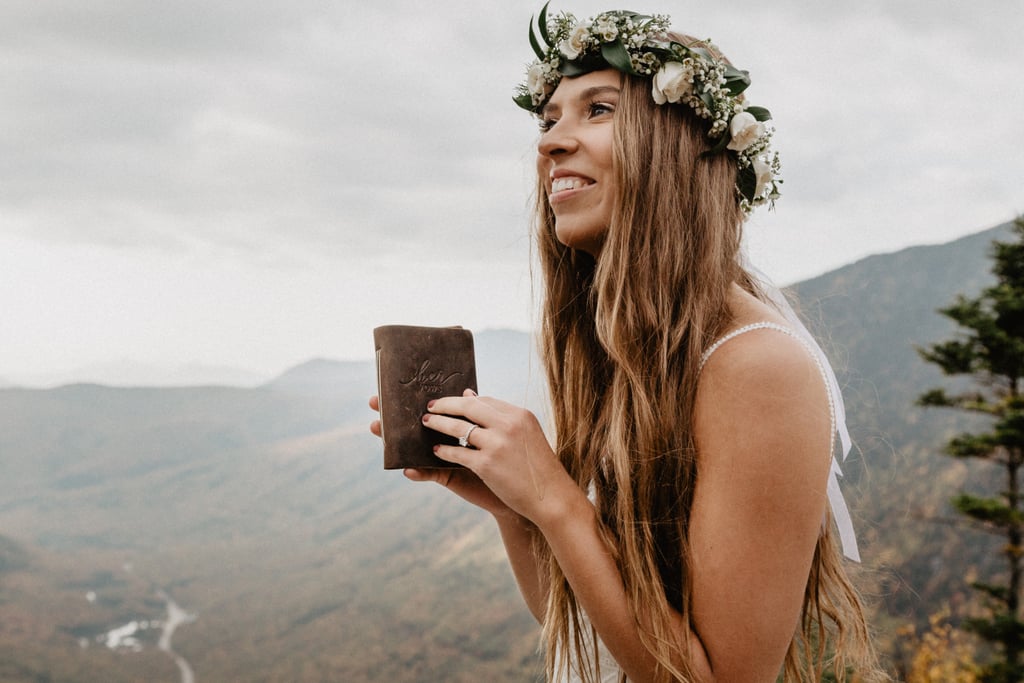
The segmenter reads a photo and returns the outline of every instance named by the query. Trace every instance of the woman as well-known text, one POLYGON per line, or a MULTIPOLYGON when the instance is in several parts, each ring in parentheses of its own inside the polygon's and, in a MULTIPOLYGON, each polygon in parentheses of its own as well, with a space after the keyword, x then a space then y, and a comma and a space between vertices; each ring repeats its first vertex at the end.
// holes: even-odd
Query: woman
POLYGON ((548 676, 559 680, 736 681, 819 680, 827 668, 843 681, 849 668, 863 680, 885 679, 877 667, 858 598, 845 575, 831 529, 827 495, 839 397, 828 382, 831 372, 796 321, 788 320, 740 263, 740 235, 746 211, 778 197, 778 159, 770 150, 769 112, 744 104, 747 75, 729 66, 712 47, 669 32, 667 19, 610 11, 583 23, 564 13, 549 22, 543 10, 531 42, 538 57, 515 101, 539 116, 537 234, 544 284, 542 343, 557 438, 552 448, 534 414, 496 399, 471 395, 438 399, 427 406, 423 424, 464 444, 437 448, 438 457, 465 466, 464 470, 406 470, 409 479, 439 483, 494 515, 525 602, 545 629, 548 676))

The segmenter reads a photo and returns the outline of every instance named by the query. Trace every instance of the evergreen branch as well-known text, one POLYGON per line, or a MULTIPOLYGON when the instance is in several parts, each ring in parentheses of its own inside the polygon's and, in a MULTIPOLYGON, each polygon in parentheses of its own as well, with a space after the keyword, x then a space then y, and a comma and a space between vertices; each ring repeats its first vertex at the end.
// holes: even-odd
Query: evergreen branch
POLYGON ((921 394, 915 404, 922 407, 943 407, 954 408, 986 415, 997 415, 1002 411, 1001 403, 989 400, 981 391, 968 392, 961 394, 948 394, 943 388, 935 388, 921 394))
POLYGON ((1019 527, 1024 519, 1020 513, 997 498, 990 498, 974 496, 970 494, 959 494, 952 499, 951 503, 959 512, 984 524, 996 527, 1002 531, 1015 527, 1019 527))
POLYGON ((972 458, 995 459, 1000 444, 993 434, 980 434, 962 433, 949 441, 945 449, 946 453, 957 459, 972 458))
POLYGON ((988 596, 1004 605, 1009 604, 1010 600, 1010 594, 1009 590, 1006 586, 990 584, 982 582, 973 582, 968 585, 980 592, 987 594, 988 596))
POLYGON ((973 343, 956 340, 934 344, 927 348, 915 347, 918 354, 926 361, 938 365, 946 375, 972 374, 981 369, 980 358, 973 343))
POLYGON ((961 517, 954 517, 931 515, 927 515, 919 511, 911 513, 911 518, 919 521, 937 524, 950 527, 978 532, 996 536, 1000 536, 1005 535, 1003 531, 995 527, 977 522, 971 519, 965 519, 961 517))

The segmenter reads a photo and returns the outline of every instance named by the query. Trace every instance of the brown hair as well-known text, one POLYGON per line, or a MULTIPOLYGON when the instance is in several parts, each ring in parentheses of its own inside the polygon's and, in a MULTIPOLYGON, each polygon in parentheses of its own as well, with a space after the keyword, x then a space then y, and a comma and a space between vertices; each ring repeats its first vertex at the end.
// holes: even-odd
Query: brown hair
MULTIPOLYGON (((618 186, 615 208, 598 259, 559 243, 541 177, 537 180, 536 237, 544 290, 540 339, 551 397, 558 458, 582 488, 593 490, 605 542, 617 563, 642 642, 659 662, 659 680, 691 680, 686 633, 681 639, 671 627, 670 608, 680 611, 688 624, 690 584, 688 528, 696 474, 693 416, 701 353, 731 325, 726 293, 734 281, 759 296, 753 279, 738 264, 743 216, 736 194, 736 161, 728 154, 702 155, 707 146, 706 125, 686 106, 657 106, 650 96, 650 80, 624 75, 614 122, 613 162, 618 186)), ((878 671, 858 596, 845 575, 837 549, 828 530, 820 536, 806 591, 801 623, 785 659, 786 680, 817 681, 828 662, 841 682, 848 666, 869 677, 878 671)), ((597 656, 586 635, 591 632, 556 561, 540 537, 535 551, 547 562, 550 584, 544 629, 549 677, 569 665, 568 653, 574 653, 584 681, 596 680, 597 656)))

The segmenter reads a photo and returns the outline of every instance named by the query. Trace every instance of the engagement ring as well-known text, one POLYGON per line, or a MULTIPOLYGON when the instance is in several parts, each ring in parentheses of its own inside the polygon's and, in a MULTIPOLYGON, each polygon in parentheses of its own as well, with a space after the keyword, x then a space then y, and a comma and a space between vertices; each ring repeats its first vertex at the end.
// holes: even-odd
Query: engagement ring
POLYGON ((472 424, 469 428, 465 434, 461 437, 459 437, 458 442, 459 446, 466 448, 472 446, 469 442, 469 438, 474 429, 475 429, 480 425, 472 424))

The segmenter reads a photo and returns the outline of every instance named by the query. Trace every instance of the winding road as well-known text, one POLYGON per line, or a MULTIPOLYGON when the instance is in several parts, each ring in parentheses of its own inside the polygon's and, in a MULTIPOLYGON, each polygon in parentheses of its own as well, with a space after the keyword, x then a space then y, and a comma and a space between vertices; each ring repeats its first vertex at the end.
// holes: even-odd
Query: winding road
POLYGON ((178 667, 181 675, 181 683, 195 683, 195 675, 187 660, 173 650, 171 645, 174 632, 178 626, 195 620, 195 616, 188 613, 184 610, 163 590, 157 590, 157 596, 166 602, 168 615, 161 634, 158 645, 159 649, 167 653, 174 660, 178 667))

